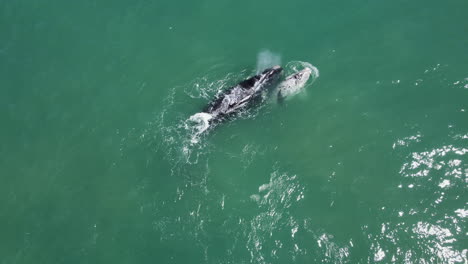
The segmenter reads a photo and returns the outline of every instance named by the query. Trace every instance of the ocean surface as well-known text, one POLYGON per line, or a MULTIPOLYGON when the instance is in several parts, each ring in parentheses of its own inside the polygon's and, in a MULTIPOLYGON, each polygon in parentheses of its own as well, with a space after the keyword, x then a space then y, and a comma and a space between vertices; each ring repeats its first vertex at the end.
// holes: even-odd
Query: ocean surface
POLYGON ((378 0, 326 1, 236 1, 220 0, 182 1, 156 0, 112 1, 2 0, 0 8, 0 263, 175 263, 468 263, 468 0, 387 1, 378 0), (299 94, 280 104, 270 99, 198 137, 188 120, 219 92, 267 67, 278 63, 289 72, 301 62, 311 63, 321 73, 299 94))

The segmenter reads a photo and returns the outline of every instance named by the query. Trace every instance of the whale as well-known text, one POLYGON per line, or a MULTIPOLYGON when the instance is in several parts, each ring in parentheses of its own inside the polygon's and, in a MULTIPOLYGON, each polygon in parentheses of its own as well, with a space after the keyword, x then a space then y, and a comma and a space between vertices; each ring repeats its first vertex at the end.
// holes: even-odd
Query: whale
POLYGON ((211 124, 225 120, 249 107, 253 106, 262 101, 264 97, 264 93, 269 91, 269 89, 279 78, 283 70, 279 65, 266 69, 260 73, 240 82, 236 85, 225 90, 220 93, 202 109, 202 112, 193 115, 188 119, 199 124, 199 129, 200 133, 209 128, 211 124))
POLYGON ((299 93, 305 85, 311 76, 312 74, 312 69, 311 69, 307 67, 302 70, 295 73, 286 77, 285 80, 280 83, 277 88, 277 95, 278 101, 282 101, 286 98, 291 97, 299 93))

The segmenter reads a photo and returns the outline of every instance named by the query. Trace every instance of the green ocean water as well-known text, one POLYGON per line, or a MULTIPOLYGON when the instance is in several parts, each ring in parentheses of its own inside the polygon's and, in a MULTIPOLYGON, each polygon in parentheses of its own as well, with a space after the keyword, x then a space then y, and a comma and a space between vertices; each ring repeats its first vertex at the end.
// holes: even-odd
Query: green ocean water
POLYGON ((468 263, 467 219, 468 215, 468 1, 440 1, 232 1, 220 0, 190 1, 112 1, 0 0, 0 122, 0 263, 428 263, 468 263), (280 105, 271 102, 218 126, 194 144, 189 143, 193 133, 185 120, 198 111, 219 91, 257 72, 258 64, 278 62, 283 66, 299 61, 312 63, 321 74, 304 92, 280 105))

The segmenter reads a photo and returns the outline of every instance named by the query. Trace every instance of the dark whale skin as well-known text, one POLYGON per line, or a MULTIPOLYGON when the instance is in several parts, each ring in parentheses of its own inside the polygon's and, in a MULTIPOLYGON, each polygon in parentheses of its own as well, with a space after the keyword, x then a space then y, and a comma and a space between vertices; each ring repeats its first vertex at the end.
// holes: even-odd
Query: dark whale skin
POLYGON ((222 120, 241 111, 247 107, 252 105, 256 102, 261 101, 262 92, 270 87, 278 79, 283 69, 279 66, 274 66, 276 67, 269 68, 258 74, 240 82, 236 85, 225 90, 219 94, 218 94, 216 98, 210 102, 203 108, 203 112, 211 114, 213 118, 212 122, 222 120))

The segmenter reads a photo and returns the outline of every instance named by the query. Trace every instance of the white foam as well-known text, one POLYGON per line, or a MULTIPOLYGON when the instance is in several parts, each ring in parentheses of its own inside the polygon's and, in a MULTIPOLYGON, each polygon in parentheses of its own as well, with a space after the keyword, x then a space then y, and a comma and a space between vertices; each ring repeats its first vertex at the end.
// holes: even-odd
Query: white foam
POLYGON ((209 122, 213 117, 212 115, 208 113, 201 112, 193 115, 189 118, 190 121, 196 123, 195 128, 196 130, 191 140, 191 143, 195 144, 199 142, 198 141, 199 135, 208 129, 210 125, 209 122))

